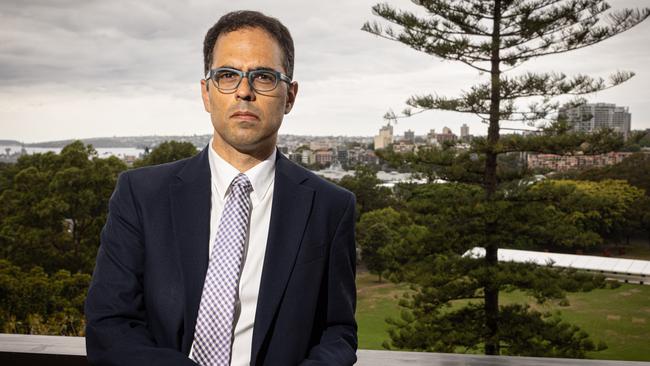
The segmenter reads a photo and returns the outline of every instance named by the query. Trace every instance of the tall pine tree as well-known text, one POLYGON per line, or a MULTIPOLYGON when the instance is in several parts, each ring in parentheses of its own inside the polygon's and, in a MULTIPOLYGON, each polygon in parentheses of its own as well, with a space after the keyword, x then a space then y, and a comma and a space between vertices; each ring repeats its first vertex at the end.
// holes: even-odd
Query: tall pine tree
MULTIPOLYGON (((616 72, 606 79, 584 75, 569 76, 556 72, 519 72, 519 66, 534 58, 567 52, 596 44, 634 27, 650 15, 650 9, 628 9, 613 11, 605 0, 412 0, 426 15, 397 9, 385 3, 373 6, 373 13, 388 22, 367 22, 362 29, 381 37, 400 42, 414 49, 445 60, 460 62, 490 77, 486 82, 473 86, 458 97, 452 98, 432 94, 411 97, 406 103, 410 106, 404 112, 405 116, 429 110, 444 110, 476 115, 489 126, 487 138, 474 141, 472 152, 480 155, 480 159, 473 159, 471 154, 450 154, 438 151, 421 152, 416 159, 420 165, 431 165, 462 182, 479 181, 484 193, 484 222, 481 242, 485 249, 481 284, 482 310, 458 313, 458 319, 436 317, 450 321, 448 331, 443 324, 435 329, 441 337, 458 337, 447 344, 456 345, 483 343, 486 354, 499 354, 502 340, 509 338, 510 351, 519 354, 534 343, 517 344, 517 339, 523 339, 521 334, 507 336, 505 327, 528 320, 531 325, 539 319, 526 310, 512 307, 499 310, 499 290, 507 286, 534 286, 529 282, 516 284, 504 277, 504 269, 497 259, 498 248, 504 244, 502 222, 498 219, 508 215, 507 190, 500 189, 505 180, 504 173, 498 166, 500 154, 516 151, 567 152, 581 150, 587 153, 596 153, 616 146, 606 134, 594 136, 567 135, 566 125, 554 123, 543 138, 500 137, 501 123, 508 121, 519 121, 532 125, 541 121, 552 121, 560 105, 560 96, 574 96, 563 104, 568 107, 586 102, 581 96, 610 88, 630 79, 635 74, 625 71, 616 72), (466 336, 454 331, 454 320, 475 324, 476 339, 468 341, 466 336), (472 319, 474 314, 480 314, 484 319, 472 319)), ((542 332, 559 344, 566 328, 556 327, 542 332)), ((427 344, 425 339, 405 341, 406 333, 392 337, 395 343, 406 345, 427 344)), ((445 267, 444 263, 435 260, 430 267, 445 267)), ((457 268, 474 266, 459 260, 457 268)), ((425 294, 435 296, 436 289, 425 289, 425 294)), ((572 355, 571 351, 556 351, 558 355, 572 355)), ((463 298, 462 289, 455 288, 459 298, 463 298)), ((453 269, 437 268, 449 273, 453 269)), ((466 298, 477 295, 471 292, 466 298)))

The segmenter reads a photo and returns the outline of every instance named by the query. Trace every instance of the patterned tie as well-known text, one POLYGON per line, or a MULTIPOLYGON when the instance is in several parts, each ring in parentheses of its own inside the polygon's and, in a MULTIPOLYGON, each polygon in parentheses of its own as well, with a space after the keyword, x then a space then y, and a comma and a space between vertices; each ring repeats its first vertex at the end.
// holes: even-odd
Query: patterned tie
POLYGON ((220 221, 212 251, 204 284, 195 331, 195 337, 193 351, 193 359, 203 366, 226 366, 230 364, 230 354, 234 314, 244 246, 247 237, 250 206, 249 194, 252 190, 252 186, 246 175, 240 173, 233 180, 231 184, 231 191, 226 201, 220 221))

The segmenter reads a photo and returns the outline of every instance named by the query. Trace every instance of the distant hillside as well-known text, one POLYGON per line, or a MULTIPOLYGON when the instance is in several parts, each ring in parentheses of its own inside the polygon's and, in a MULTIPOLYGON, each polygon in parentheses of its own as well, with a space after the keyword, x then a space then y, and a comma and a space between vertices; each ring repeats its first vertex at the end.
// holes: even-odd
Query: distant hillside
MULTIPOLYGON (((101 137, 79 139, 85 144, 90 144, 97 148, 135 148, 140 149, 157 147, 162 142, 171 140, 191 142, 198 148, 202 148, 206 146, 213 134, 205 134, 203 135, 177 135, 161 136, 157 135, 143 136, 101 137)), ((278 137, 278 145, 285 146, 293 146, 308 145, 312 142, 317 141, 321 141, 330 144, 336 144, 344 146, 347 142, 368 144, 373 141, 373 137, 363 136, 345 136, 341 135, 333 136, 303 135, 281 134, 278 137)), ((47 148, 62 148, 76 140, 74 139, 65 139, 67 140, 46 141, 25 144, 26 147, 47 148)), ((0 140, 0 145, 22 145, 22 142, 11 140, 0 140)))
MULTIPOLYGON (((90 144, 97 148, 113 148, 117 147, 136 148, 153 147, 165 141, 173 140, 178 141, 187 141, 192 143, 198 147, 202 147, 206 145, 212 135, 193 135, 191 136, 139 136, 117 137, 104 137, 80 139, 84 144, 90 144)), ((61 148, 76 140, 73 139, 50 141, 26 144, 25 146, 33 147, 56 148, 61 148)))
POLYGON ((22 143, 18 141, 14 140, 1 140, 0 138, 0 145, 11 146, 18 145, 19 147, 22 143))

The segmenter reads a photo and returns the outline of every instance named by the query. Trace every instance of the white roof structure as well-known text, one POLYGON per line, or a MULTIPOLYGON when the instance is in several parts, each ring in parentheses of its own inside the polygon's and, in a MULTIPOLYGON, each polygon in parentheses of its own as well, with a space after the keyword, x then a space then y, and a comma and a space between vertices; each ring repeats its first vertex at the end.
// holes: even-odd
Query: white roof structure
MULTIPOLYGON (((636 276, 650 276, 650 261, 642 260, 593 256, 543 252, 506 249, 498 249, 498 261, 509 261, 521 263, 534 263, 540 265, 547 265, 552 263, 553 266, 603 272, 636 276)), ((485 249, 481 247, 476 247, 463 254, 464 257, 483 258, 485 255, 485 249)))

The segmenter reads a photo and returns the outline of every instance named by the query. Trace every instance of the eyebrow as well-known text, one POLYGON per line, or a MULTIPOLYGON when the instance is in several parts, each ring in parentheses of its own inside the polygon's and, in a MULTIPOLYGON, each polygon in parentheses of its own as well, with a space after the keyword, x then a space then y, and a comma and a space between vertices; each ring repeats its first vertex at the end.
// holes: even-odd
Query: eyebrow
MULTIPOLYGON (((248 70, 249 72, 252 71, 270 71, 274 72, 278 71, 274 69, 269 67, 263 66, 258 66, 260 67, 255 67, 248 70)), ((223 68, 227 68, 243 71, 236 67, 229 65, 223 65, 216 68, 214 69, 223 68)))

